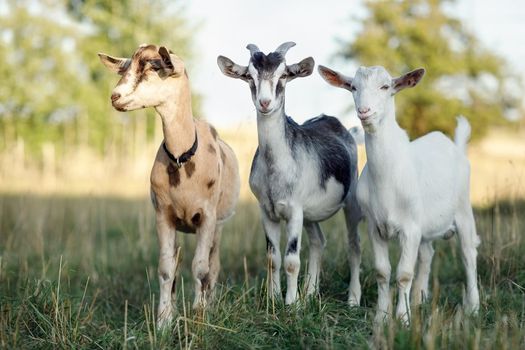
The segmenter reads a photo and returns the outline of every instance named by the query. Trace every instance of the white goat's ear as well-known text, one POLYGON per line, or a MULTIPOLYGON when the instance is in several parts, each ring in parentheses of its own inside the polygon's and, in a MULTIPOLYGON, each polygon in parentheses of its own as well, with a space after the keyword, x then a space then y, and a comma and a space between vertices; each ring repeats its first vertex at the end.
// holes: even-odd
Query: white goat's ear
POLYGON ((121 74, 127 69, 131 62, 132 61, 128 58, 123 58, 113 57, 103 53, 98 53, 98 55, 101 61, 106 67, 115 72, 121 74))
POLYGON ((227 57, 223 56, 217 56, 217 63, 219 67, 223 74, 229 77, 239 79, 246 81, 250 78, 248 72, 248 67, 239 65, 235 63, 227 57))
POLYGON ((396 93, 406 88, 410 88, 416 86, 425 74, 425 69, 420 68, 415 70, 414 70, 392 80, 392 85, 395 92, 396 93))
POLYGON ((161 70, 163 74, 168 76, 173 75, 177 76, 181 75, 184 71, 184 64, 180 58, 179 58, 164 46, 160 46, 158 52, 161 57, 161 62, 162 70, 161 70))
POLYGON ((318 71, 319 73, 324 80, 331 85, 341 88, 346 89, 351 91, 353 79, 319 64, 318 71))
POLYGON ((298 63, 287 66, 287 81, 290 81, 298 77, 305 77, 310 75, 313 71, 315 64, 313 57, 309 57, 304 59, 298 63))

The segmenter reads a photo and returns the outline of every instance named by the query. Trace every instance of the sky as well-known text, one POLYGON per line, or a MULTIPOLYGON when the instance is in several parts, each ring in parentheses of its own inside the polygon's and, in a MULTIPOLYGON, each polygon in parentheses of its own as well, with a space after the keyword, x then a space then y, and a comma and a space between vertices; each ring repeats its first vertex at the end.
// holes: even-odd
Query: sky
MULTIPOLYGON (((286 58, 289 65, 311 55, 317 64, 323 64, 352 76, 357 67, 353 63, 334 58, 341 46, 340 41, 354 38, 359 29, 358 22, 352 19, 365 17, 366 13, 361 0, 283 0, 279 1, 231 0, 212 1, 204 0, 183 0, 189 20, 199 27, 195 34, 194 48, 199 55, 196 62, 192 62, 190 76, 192 88, 203 96, 203 113, 207 120, 220 127, 227 127, 233 124, 250 124, 256 120, 255 111, 247 84, 240 80, 228 78, 221 73, 216 63, 217 55, 225 55, 238 64, 247 65, 249 58, 247 44, 254 43, 264 52, 270 52, 283 42, 294 41, 297 45, 288 51, 286 58)), ((521 42, 525 35, 525 1, 501 0, 496 2, 488 0, 458 0, 449 8, 453 14, 463 20, 468 29, 476 35, 485 46, 495 51, 506 59, 520 76, 525 76, 525 46, 521 42)), ((359 124, 352 106, 351 94, 341 89, 334 88, 325 83, 315 70, 310 77, 295 79, 286 86, 286 113, 300 122, 323 113, 339 117, 346 126, 359 124)))

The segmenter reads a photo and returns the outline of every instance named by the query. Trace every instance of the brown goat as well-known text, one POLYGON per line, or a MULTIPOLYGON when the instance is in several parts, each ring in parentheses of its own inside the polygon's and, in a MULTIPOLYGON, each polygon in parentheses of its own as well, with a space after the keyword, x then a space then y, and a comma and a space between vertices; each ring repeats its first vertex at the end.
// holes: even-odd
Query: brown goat
POLYGON ((173 318, 173 302, 176 280, 178 247, 175 230, 197 234, 197 245, 192 265, 195 287, 194 309, 203 308, 213 291, 220 268, 220 239, 223 223, 232 216, 238 199, 240 182, 237 160, 231 148, 219 138, 215 129, 209 123, 193 118, 189 80, 182 60, 163 46, 141 45, 130 58, 117 58, 102 54, 98 54, 104 65, 122 76, 111 94, 112 107, 120 111, 129 111, 153 106, 162 119, 164 141, 157 153, 151 174, 151 197, 156 213, 156 224, 160 250, 158 271, 160 291, 157 325, 161 327, 170 323, 173 318))

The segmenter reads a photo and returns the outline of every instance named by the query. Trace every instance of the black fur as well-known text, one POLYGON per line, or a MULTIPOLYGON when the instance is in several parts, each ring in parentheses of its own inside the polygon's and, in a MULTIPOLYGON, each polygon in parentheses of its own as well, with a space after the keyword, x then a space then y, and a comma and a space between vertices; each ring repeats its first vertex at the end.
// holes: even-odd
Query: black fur
POLYGON ((295 254, 297 253, 297 247, 298 241, 297 237, 295 237, 289 242, 288 247, 286 253, 286 255, 295 254))
POLYGON ((284 62, 284 57, 280 53, 274 52, 270 53, 267 55, 261 52, 257 52, 251 57, 251 61, 254 67, 259 73, 260 76, 265 77, 273 75, 274 72, 281 63, 284 62))
POLYGON ((275 249, 272 243, 268 237, 269 236, 266 236, 266 240, 267 250, 268 253, 273 254, 275 250, 275 249))
POLYGON ((353 138, 345 127, 341 124, 337 118, 329 116, 321 115, 322 116, 307 120, 304 124, 299 125, 289 117, 284 120, 285 126, 285 136, 292 151, 295 155, 298 147, 303 146, 310 154, 316 154, 320 172, 320 185, 326 190, 326 183, 331 176, 344 186, 344 193, 342 198, 345 198, 348 192, 352 178, 352 174, 356 169, 350 169, 351 157, 355 159, 356 155, 356 146, 353 138))

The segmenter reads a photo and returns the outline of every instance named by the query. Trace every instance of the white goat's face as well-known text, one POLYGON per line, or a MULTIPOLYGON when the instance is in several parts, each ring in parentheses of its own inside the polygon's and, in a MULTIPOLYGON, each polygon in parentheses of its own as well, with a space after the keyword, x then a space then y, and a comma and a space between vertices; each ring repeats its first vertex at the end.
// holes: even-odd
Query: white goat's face
POLYGON ((289 48, 296 44, 289 42, 282 44, 276 51, 266 55, 260 51, 255 45, 251 44, 247 47, 251 52, 251 57, 247 67, 238 65, 229 59, 223 56, 219 56, 217 60, 220 70, 227 76, 244 80, 249 83, 253 102, 260 115, 269 115, 283 107, 285 98, 285 89, 286 83, 298 77, 302 77, 310 75, 313 70, 314 62, 311 57, 307 58, 296 64, 291 65, 287 65, 284 56, 289 48))
POLYGON ((425 69, 418 69, 408 73, 398 78, 392 78, 385 68, 380 66, 368 67, 360 67, 357 71, 355 77, 351 78, 322 66, 319 66, 319 73, 329 84, 346 89, 352 92, 358 117, 366 130, 374 130, 378 123, 380 123, 386 114, 386 110, 393 107, 393 103, 394 95, 405 88, 415 86, 421 79, 425 73, 425 69))
POLYGON ((103 54, 99 54, 100 59, 105 66, 122 76, 112 92, 111 99, 113 107, 120 111, 128 111, 148 107, 155 107, 160 105, 168 99, 174 99, 174 92, 178 88, 173 86, 184 72, 184 64, 179 58, 164 47, 158 47, 154 45, 141 45, 135 52, 131 58, 119 58, 113 57, 103 54))
POLYGON ((353 96, 358 117, 364 126, 373 125, 381 121, 381 119, 385 114, 385 110, 393 97, 392 78, 388 72, 382 67, 360 67, 357 71, 355 76, 352 81, 350 90, 353 96))

